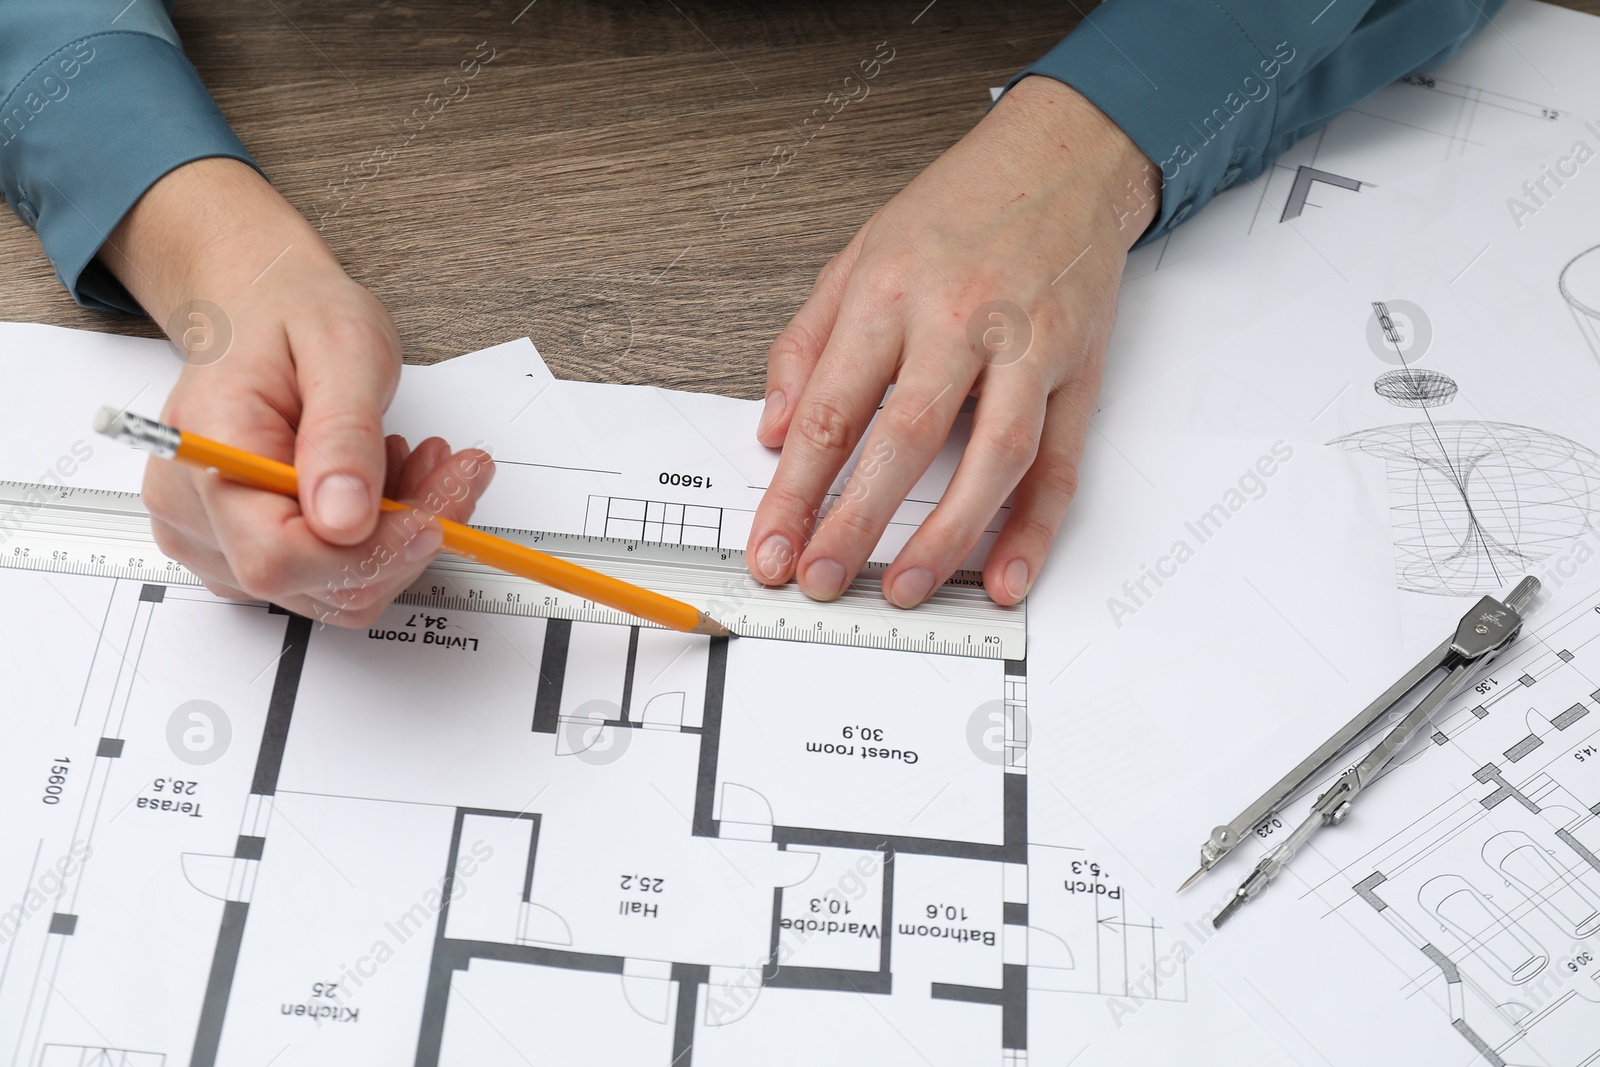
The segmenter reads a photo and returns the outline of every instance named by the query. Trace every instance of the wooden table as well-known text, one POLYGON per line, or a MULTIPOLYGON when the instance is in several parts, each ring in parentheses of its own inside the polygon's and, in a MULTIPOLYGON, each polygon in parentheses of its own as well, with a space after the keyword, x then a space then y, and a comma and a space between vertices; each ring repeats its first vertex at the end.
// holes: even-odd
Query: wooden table
MULTIPOLYGON (((761 395, 766 346, 806 296, 817 271, 878 207, 985 114, 988 93, 1049 48, 1078 21, 1074 4, 1040 0, 981 5, 950 0, 883 3, 621 2, 617 0, 422 0, 328 4, 311 0, 268 0, 248 4, 180 4, 176 26, 218 104, 282 193, 314 220, 352 275, 377 293, 395 316, 410 361, 431 362, 527 334, 560 377, 667 385, 751 397, 761 395), (869 90, 822 124, 806 121, 862 62, 891 53, 869 90), (774 149, 790 149, 793 160, 768 182, 774 149), (477 76, 463 81, 459 63, 477 58, 477 76)), ((148 320, 82 310, 61 290, 31 231, 10 219, 0 226, 0 318, 157 337, 148 320)), ((1568 6, 1600 14, 1600 0, 1566 0, 1568 6)))

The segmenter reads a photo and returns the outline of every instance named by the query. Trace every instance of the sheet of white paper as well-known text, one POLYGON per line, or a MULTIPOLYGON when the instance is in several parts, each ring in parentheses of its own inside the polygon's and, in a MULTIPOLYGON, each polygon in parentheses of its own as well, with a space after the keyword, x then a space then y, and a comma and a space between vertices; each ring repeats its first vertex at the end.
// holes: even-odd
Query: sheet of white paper
MULTIPOLYGON (((1468 1062, 1481 1041, 1483 1062, 1580 1064, 1600 1052, 1596 957, 1600 770, 1594 760, 1592 643, 1600 591, 1593 487, 1599 483, 1600 257, 1591 221, 1600 215, 1600 184, 1571 180, 1531 216, 1507 210, 1521 183, 1516 175, 1435 226, 1420 243, 1297 302, 1101 414, 1071 527, 1032 601, 1033 632, 1076 637, 1032 652, 1034 706, 1078 709, 1030 748, 1031 773, 1073 783, 1074 816, 1095 826, 1159 887, 1174 886, 1194 869, 1199 843, 1440 640, 1477 595, 1506 591, 1524 572, 1539 576, 1547 589, 1518 654, 1459 702, 1343 826, 1319 836, 1275 889, 1208 941, 1195 966, 1225 985, 1286 1048, 1315 1062, 1468 1062), (1405 367, 1374 323, 1374 299, 1397 309, 1405 367), (1192 500, 1169 520, 1167 546, 1143 501, 1180 501, 1192 500), (1241 480, 1277 443, 1293 451, 1267 475, 1241 480), (1132 503, 1143 538, 1120 516, 1132 503)), ((1163 887, 1143 902, 1170 926, 1201 923, 1281 830, 1275 825, 1181 900, 1163 887)), ((1304 814, 1304 800, 1280 821, 1290 827, 1304 814)))
POLYGON ((425 373, 430 380, 449 378, 464 372, 492 376, 498 374, 508 377, 523 378, 538 382, 551 382, 554 377, 530 339, 522 338, 431 364, 415 366, 409 373, 425 373))
MULTIPOLYGON (((25 323, 0 323, 0 363, 14 396, 28 401, 15 405, 6 433, 9 446, 0 456, 0 480, 138 492, 146 459, 140 452, 112 443, 92 432, 91 419, 99 407, 107 404, 156 418, 184 366, 168 342, 25 323)), ((428 367, 408 365, 403 369, 402 382, 417 381, 416 390, 457 398, 468 407, 506 397, 532 397, 554 380, 530 340, 522 338, 428 367)), ((436 432, 423 425, 411 431, 413 443, 436 432)), ((464 432, 456 447, 469 445, 477 437, 464 432)))
MULTIPOLYGON (((390 611, 368 632, 332 631, 183 586, 0 569, 0 670, 12 683, 0 769, 0 1001, 0 1045, 26 1064, 287 1061, 306 1064, 543 1062, 814 1063, 825 1058, 963 1064, 1041 1059, 1112 1065, 1205 1041, 1239 1064, 1276 1064, 1282 1055, 1215 984, 1185 974, 1183 933, 1158 929, 1125 889, 1115 852, 1092 834, 1032 839, 1029 814, 1057 801, 1030 793, 1025 760, 1006 766, 1005 723, 1026 721, 1026 664, 741 640, 728 646, 666 633, 471 612, 390 611)), ((486 360, 406 372, 388 428, 493 447, 502 465, 482 517, 499 523, 708 544, 739 543, 775 457, 753 442, 754 404, 698 395, 550 382, 531 375, 524 341, 486 360)), ((19 327, 0 330, 35 406, 2 435, 17 478, 35 480, 83 418, 82 380, 157 412, 179 365, 165 344, 19 327)), ((79 485, 136 488, 140 457, 105 444, 91 456, 131 460, 73 472, 79 485)), ((1024 754, 1026 733, 1013 727, 1009 751, 1024 754)), ((916 495, 937 499, 937 470, 916 495)))
POLYGON ((0 479, 137 492, 143 475, 144 456, 93 433, 92 417, 101 405, 121 406, 152 416, 156 415, 184 365, 167 342, 23 323, 0 323, 0 361, 14 399, 5 432, 6 449, 0 451, 0 479))

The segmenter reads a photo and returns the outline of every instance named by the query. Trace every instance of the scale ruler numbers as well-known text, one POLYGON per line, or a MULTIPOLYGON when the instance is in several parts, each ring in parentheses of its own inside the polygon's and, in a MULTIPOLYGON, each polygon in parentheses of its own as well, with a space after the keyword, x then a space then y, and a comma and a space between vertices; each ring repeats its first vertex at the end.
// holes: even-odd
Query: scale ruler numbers
MULTIPOLYGON (((793 585, 765 588, 748 574, 743 551, 484 527, 488 532, 695 605, 742 636, 995 659, 1023 659, 1027 640, 1023 607, 1003 608, 990 601, 976 572, 958 572, 921 607, 905 612, 886 603, 879 588, 884 566, 870 564, 847 592, 834 602, 814 602, 793 585)), ((138 494, 0 481, 0 565, 10 568, 199 586, 199 579, 156 547, 138 494)), ((395 602, 410 606, 620 624, 653 625, 603 605, 451 555, 441 555, 395 602)))

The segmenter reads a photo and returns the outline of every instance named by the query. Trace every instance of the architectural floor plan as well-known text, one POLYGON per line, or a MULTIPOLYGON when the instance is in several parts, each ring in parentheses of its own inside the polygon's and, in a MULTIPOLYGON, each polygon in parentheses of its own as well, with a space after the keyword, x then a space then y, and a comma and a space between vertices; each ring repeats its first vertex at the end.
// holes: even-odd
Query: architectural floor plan
MULTIPOLYGON (((405 1064, 864 1062, 967 1065, 1067 1059, 1088 1043, 1115 1055, 1111 1032, 1192 1033, 1191 1014, 1215 1017, 1216 987, 1190 980, 1180 930, 1161 926, 1124 889, 1129 865, 1090 833, 1050 828, 1066 783, 1029 784, 1029 757, 1054 720, 1029 716, 1024 618, 1005 623, 1016 644, 959 654, 749 637, 720 642, 646 628, 509 613, 458 589, 445 607, 395 606, 368 630, 349 632, 252 604, 214 599, 164 558, 130 559, 110 577, 25 559, 8 518, 49 523, 15 480, 0 511, 0 676, 8 679, 0 774, 0 1065, 405 1064)), ((473 388, 473 409, 440 404, 441 389, 409 375, 387 418, 398 431, 492 444, 500 470, 474 521, 509 528, 622 538, 719 558, 742 544, 774 458, 750 439, 750 406, 718 397, 525 378, 519 370, 502 389, 473 388)), ((133 497, 140 466, 116 449, 96 445, 77 483, 133 497)), ((117 358, 98 366, 116 395, 132 396, 166 364, 119 338, 117 358)), ((958 441, 879 546, 891 554, 954 467, 958 441)), ((42 407, 36 449, 73 449, 73 414, 42 407)), ((19 452, 13 478, 39 465, 19 452)), ((71 352, 51 372, 74 374, 71 352)))
POLYGON ((1057 992, 1183 1000, 1182 970, 1152 978, 1160 932, 1081 849, 1039 848, 1041 888, 1029 888, 1025 662, 669 634, 665 631, 476 612, 431 613, 395 606, 370 631, 342 631, 260 605, 221 601, 191 586, 0 569, 5 601, 40 607, 4 624, 4 668, 26 713, 0 757, 7 810, 33 814, 5 826, 0 924, 0 1061, 33 1067, 75 1065, 621 1063, 1026 1062, 1029 983, 1057 992), (1030 891, 1049 901, 1043 921, 1030 912, 1030 891))

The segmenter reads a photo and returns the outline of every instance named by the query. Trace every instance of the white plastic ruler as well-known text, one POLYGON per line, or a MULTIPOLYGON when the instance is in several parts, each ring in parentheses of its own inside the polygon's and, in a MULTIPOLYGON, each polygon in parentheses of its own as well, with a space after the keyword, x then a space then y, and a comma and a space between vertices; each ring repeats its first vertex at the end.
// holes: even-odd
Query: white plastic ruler
MULTIPOLYGON (((826 603, 810 600, 793 585, 769 589, 751 578, 740 550, 482 527, 490 532, 695 605, 743 636, 985 658, 1024 659, 1026 634, 1023 608, 1001 608, 989 599, 976 572, 958 572, 921 607, 905 612, 884 602, 878 583, 884 567, 870 564, 843 597, 826 603)), ((151 536, 148 516, 137 494, 0 481, 0 565, 12 568, 198 586, 199 578, 160 552, 151 536)), ((397 601, 405 605, 622 624, 637 623, 630 615, 454 556, 441 555, 397 601)))

